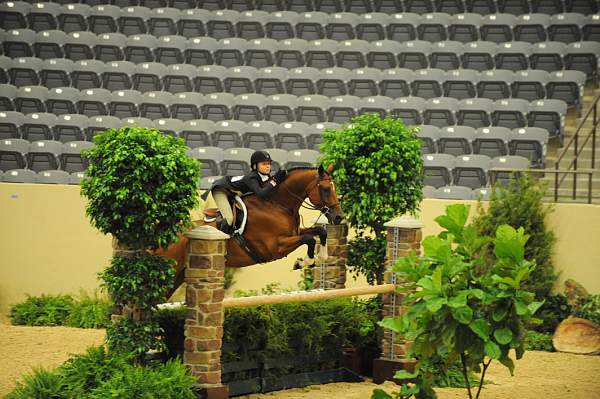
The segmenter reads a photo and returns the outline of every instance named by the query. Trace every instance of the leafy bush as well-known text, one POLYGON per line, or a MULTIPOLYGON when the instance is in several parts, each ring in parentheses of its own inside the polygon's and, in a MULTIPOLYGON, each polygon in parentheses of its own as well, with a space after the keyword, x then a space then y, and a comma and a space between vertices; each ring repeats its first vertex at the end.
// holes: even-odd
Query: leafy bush
POLYGON ((142 320, 135 320, 123 317, 109 325, 106 331, 106 341, 110 350, 126 353, 133 353, 141 360, 144 354, 151 350, 165 350, 164 344, 160 338, 163 332, 157 321, 153 318, 142 320))
POLYGON ((170 361, 165 364, 160 364, 149 366, 136 366, 131 364, 131 356, 106 351, 103 347, 93 347, 88 349, 86 353, 74 356, 58 368, 52 371, 37 369, 30 375, 25 376, 23 381, 6 397, 10 399, 30 399, 34 398, 47 399, 115 398, 124 399, 142 398, 189 399, 195 398, 193 387, 195 379, 189 375, 186 367, 178 361, 170 361))
POLYGON ((101 296, 97 293, 91 296, 84 292, 81 292, 78 299, 74 303, 66 320, 66 325, 71 327, 84 328, 106 328, 110 323, 110 319, 112 304, 107 298, 101 296))
POLYGON ((164 301, 166 293, 175 276, 174 260, 165 257, 144 255, 129 258, 116 256, 112 258, 110 266, 99 274, 104 286, 116 305, 123 305, 138 306, 145 309, 150 308, 158 303, 164 301))
MULTIPOLYGON (((474 225, 466 225, 470 207, 460 204, 448 206, 445 214, 434 219, 445 230, 437 236, 428 236, 423 241, 424 256, 418 257, 414 254, 400 259, 392 268, 406 284, 403 289, 407 294, 402 302, 409 310, 401 317, 383 319, 382 325, 401 334, 408 340, 413 342, 410 348, 411 354, 419 360, 415 373, 399 372, 397 378, 416 378, 417 386, 402 388, 400 397, 436 398, 432 387, 433 375, 421 366, 423 361, 435 355, 450 362, 460 359, 469 397, 479 397, 487 368, 493 360, 497 360, 513 372, 514 364, 508 353, 511 349, 515 349, 517 360, 524 356, 525 324, 530 321, 543 302, 535 302, 535 295, 522 288, 536 264, 525 259, 525 245, 528 239, 522 227, 517 230, 507 225, 498 226, 494 238, 479 235, 474 225), (492 243, 495 262, 482 270, 478 267, 484 262, 483 253, 487 244, 492 243), (482 373, 476 395, 472 395, 470 384, 467 377, 469 371, 482 373)), ((378 392, 380 398, 387 397, 378 392)))
POLYGON ((23 302, 12 306, 10 312, 11 322, 15 325, 44 326, 53 326, 64 325, 74 305, 74 299, 69 295, 44 295, 37 297, 27 296, 27 299, 23 302))
MULTIPOLYGON (((310 358, 303 366, 307 369, 318 369, 327 358, 340 354, 345 347, 353 347, 374 358, 379 355, 377 322, 380 318, 381 302, 376 298, 364 301, 347 299, 343 299, 294 304, 266 305, 250 308, 234 308, 225 310, 225 316, 222 353, 222 362, 245 360, 263 361, 270 358, 279 358, 288 356, 310 358)), ((185 308, 161 308, 156 314, 162 328, 173 336, 165 338, 169 347, 168 352, 172 355, 183 348, 183 342, 173 342, 173 337, 183 341, 183 335, 175 329, 182 330, 185 317, 185 308)))
POLYGON ((594 322, 600 326, 600 294, 595 295, 590 295, 583 303, 579 310, 574 314, 578 317, 584 318, 594 322))
POLYGON ((385 257, 387 245, 386 237, 382 234, 375 237, 364 236, 361 231, 357 236, 349 240, 348 245, 348 255, 347 264, 348 268, 356 278, 360 275, 364 275, 368 283, 372 285, 377 283, 381 278, 385 270, 385 264, 383 260, 385 257))
POLYGON ((542 321, 540 324, 535 324, 530 327, 534 330, 541 333, 553 333, 560 322, 570 316, 572 312, 572 308, 569 304, 566 297, 561 294, 555 295, 548 295, 545 299, 544 303, 535 316, 542 321))
POLYGON ((18 383, 15 389, 6 396, 5 399, 47 399, 58 399, 63 397, 62 394, 64 387, 63 381, 58 373, 40 368, 35 368, 32 373, 23 377, 23 381, 18 383))
MULTIPOLYGON (((552 231, 547 228, 546 221, 547 215, 553 211, 552 207, 543 203, 544 188, 526 174, 510 181, 508 187, 498 186, 492 192, 488 209, 484 209, 480 201, 478 208, 478 214, 473 222, 479 235, 493 236, 499 226, 506 224, 516 228, 522 227, 528 233, 529 237, 525 247, 525 259, 535 261, 537 266, 533 271, 530 279, 525 282, 524 289, 535 293, 538 300, 546 298, 551 292, 557 278, 552 261, 552 249, 555 241, 555 237, 552 231)), ((490 249, 488 253, 488 263, 493 263, 493 254, 490 249)))
MULTIPOLYGON (((416 129, 405 126, 400 119, 388 118, 382 119, 376 114, 364 114, 352 119, 352 124, 345 126, 339 130, 324 130, 321 148, 322 163, 326 165, 333 164, 335 168, 333 173, 342 208, 351 226, 358 230, 370 230, 378 244, 385 235, 384 223, 399 215, 416 210, 422 198, 423 166, 420 141, 416 138, 416 129)), ((366 250, 361 260, 368 260, 366 264, 350 262, 356 273, 368 275, 371 280, 380 283, 383 279, 381 266, 384 260, 380 247, 366 248, 360 239, 350 243, 350 250, 353 246, 357 255, 360 250, 366 250), (375 268, 370 270, 366 266, 375 268)))
POLYGON ((187 147, 182 139, 162 134, 158 130, 134 127, 125 127, 118 129, 112 129, 102 132, 94 137, 95 146, 83 153, 89 160, 89 166, 86 171, 86 178, 82 182, 81 192, 88 200, 86 212, 95 227, 105 234, 111 234, 123 245, 137 249, 165 247, 178 240, 178 233, 191 225, 190 210, 198 205, 198 195, 199 163, 187 156, 187 147))
POLYGON ((552 342, 553 334, 549 333, 542 333, 535 331, 531 330, 527 332, 525 343, 525 350, 536 350, 541 351, 554 352, 554 348, 552 342))

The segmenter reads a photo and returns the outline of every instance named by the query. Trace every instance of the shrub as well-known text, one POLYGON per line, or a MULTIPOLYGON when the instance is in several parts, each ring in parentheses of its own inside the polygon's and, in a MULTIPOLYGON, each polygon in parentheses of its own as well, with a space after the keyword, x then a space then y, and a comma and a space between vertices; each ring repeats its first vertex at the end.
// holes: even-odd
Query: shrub
POLYGON ((18 383, 15 389, 6 396, 5 399, 59 399, 63 398, 62 393, 64 389, 63 381, 60 376, 56 371, 51 371, 40 368, 35 368, 32 373, 23 377, 23 381, 18 383))
POLYGON ((37 369, 30 375, 26 375, 23 380, 6 398, 11 399, 30 399, 34 398, 47 399, 115 398, 124 399, 142 398, 189 399, 195 398, 193 387, 195 379, 189 375, 186 367, 179 360, 151 366, 136 366, 131 364, 131 356, 106 351, 103 347, 93 347, 88 349, 86 353, 74 356, 58 368, 52 371, 37 369))
POLYGON ((94 136, 95 146, 83 153, 89 160, 89 166, 85 172, 86 178, 82 181, 81 192, 88 200, 86 212, 95 227, 105 234, 111 234, 123 245, 137 249, 165 247, 178 240, 178 233, 191 226, 190 210, 198 205, 198 195, 199 163, 186 155, 187 149, 182 139, 162 134, 158 130, 134 127, 126 127, 119 129, 111 129, 94 136))
POLYGON ((42 326, 54 326, 63 325, 71 312, 74 305, 74 299, 69 295, 44 295, 37 297, 27 296, 27 299, 23 302, 12 306, 10 312, 10 316, 12 324, 17 325, 42 326))
POLYGON ((106 328, 110 323, 110 319, 112 304, 107 298, 101 296, 97 293, 91 296, 84 292, 81 292, 78 299, 74 303, 66 320, 66 325, 71 327, 84 328, 106 328))
POLYGON ((553 334, 549 333, 542 333, 535 331, 527 331, 525 343, 525 350, 536 350, 541 351, 554 352, 554 348, 552 342, 553 334))
POLYGON ((572 308, 569 304, 566 297, 560 293, 556 295, 548 295, 545 299, 544 303, 536 314, 536 317, 541 320, 541 323, 536 325, 531 326, 532 329, 541 333, 553 333, 560 322, 570 316, 572 312, 572 308))
MULTIPOLYGON (((422 361, 436 355, 451 362, 459 358, 469 397, 479 397, 487 368, 494 359, 513 371, 515 365, 509 355, 510 350, 515 349, 517 359, 521 358, 524 352, 525 324, 529 322, 542 303, 535 301, 535 295, 522 288, 536 264, 525 259, 525 245, 528 239, 522 227, 517 230, 507 225, 498 226, 494 237, 480 236, 473 225, 466 224, 469 212, 469 206, 458 204, 447 207, 445 214, 434 219, 445 230, 437 236, 428 236, 423 241, 424 256, 418 257, 414 254, 400 259, 392 268, 406 284, 402 291, 407 293, 402 303, 409 308, 401 317, 383 319, 382 325, 404 335, 407 340, 413 341, 409 353, 419 360, 415 373, 401 372, 396 374, 396 378, 411 378, 416 380, 417 386, 403 386, 400 397, 436 398, 432 387, 433 375, 422 367, 422 361), (484 261, 482 254, 489 242, 493 244, 494 263, 483 269, 478 268, 484 261), (476 395, 472 394, 468 376, 469 371, 482 373, 476 395)), ((386 394, 378 391, 377 398, 384 398, 386 394)))
MULTIPOLYGON (((407 127, 400 119, 388 118, 382 119, 376 114, 364 114, 352 119, 352 124, 345 126, 339 130, 326 130, 323 134, 323 144, 321 145, 322 163, 326 165, 333 164, 335 168, 333 173, 342 208, 351 226, 368 236, 372 233, 378 244, 385 235, 384 223, 401 214, 415 211, 422 199, 423 164, 421 156, 421 145, 416 136, 416 129, 407 127)), ((348 265, 360 274, 366 274, 373 281, 381 282, 384 258, 379 246, 373 249, 364 247, 365 241, 360 239, 349 241, 349 250, 357 254, 364 251, 360 258, 356 257, 356 263, 349 261, 348 265), (368 263, 357 263, 366 259, 368 263)))
MULTIPOLYGON (((530 279, 525 282, 524 289, 535 293, 538 300, 542 300, 550 294, 556 280, 556 276, 551 256, 555 237, 552 231, 547 228, 546 221, 547 215, 552 212, 552 207, 543 203, 544 189, 529 176, 525 175, 512 179, 507 187, 497 186, 492 192, 488 209, 484 209, 480 201, 478 208, 478 213, 473 222, 479 235, 493 236, 498 227, 504 224, 517 228, 521 227, 528 233, 529 237, 525 247, 525 259, 535 261, 537 266, 533 271, 530 279)), ((493 254, 490 249, 488 253, 488 263, 493 262, 493 254)))
POLYGON ((595 295, 591 295, 587 298, 585 300, 579 310, 574 314, 578 317, 584 318, 594 322, 600 326, 600 294, 595 295))

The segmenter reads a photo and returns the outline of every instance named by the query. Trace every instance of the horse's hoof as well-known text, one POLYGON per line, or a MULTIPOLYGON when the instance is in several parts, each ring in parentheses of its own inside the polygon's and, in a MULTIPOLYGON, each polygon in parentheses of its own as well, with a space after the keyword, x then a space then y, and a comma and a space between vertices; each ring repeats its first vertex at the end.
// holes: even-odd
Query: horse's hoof
POLYGON ((293 269, 294 270, 298 270, 302 269, 302 258, 296 258, 298 259, 294 262, 293 269))

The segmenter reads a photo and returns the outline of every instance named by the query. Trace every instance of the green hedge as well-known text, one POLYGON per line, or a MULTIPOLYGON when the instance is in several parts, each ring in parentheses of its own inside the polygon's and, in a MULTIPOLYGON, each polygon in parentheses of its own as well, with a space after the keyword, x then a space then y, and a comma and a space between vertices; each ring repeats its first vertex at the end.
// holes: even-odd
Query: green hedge
MULTIPOLYGON (((380 303, 377 298, 366 300, 354 300, 345 298, 333 300, 293 304, 267 305, 249 308, 226 309, 225 316, 222 355, 222 362, 247 361, 264 361, 268 359, 287 357, 309 357, 306 367, 319 367, 333 356, 340 355, 345 347, 353 347, 359 349, 367 356, 376 357, 379 353, 378 344, 379 328, 376 323, 380 318, 380 303)), ((160 325, 167 334, 167 347, 171 355, 181 354, 183 343, 182 329, 185 317, 185 308, 160 309, 157 316, 160 325)))

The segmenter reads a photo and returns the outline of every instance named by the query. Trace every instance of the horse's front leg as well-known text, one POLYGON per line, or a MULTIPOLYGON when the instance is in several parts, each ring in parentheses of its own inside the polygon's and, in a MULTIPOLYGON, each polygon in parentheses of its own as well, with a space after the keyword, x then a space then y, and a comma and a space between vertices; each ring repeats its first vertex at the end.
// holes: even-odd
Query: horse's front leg
POLYGON ((278 247, 280 254, 285 256, 296 249, 300 246, 306 244, 308 247, 307 255, 304 259, 300 259, 294 264, 294 269, 305 268, 314 265, 315 261, 314 257, 316 242, 314 235, 315 234, 305 233, 294 236, 282 237, 278 239, 278 247))
POLYGON ((319 254, 319 258, 324 259, 328 258, 327 247, 327 231, 325 227, 321 226, 308 228, 300 229, 300 235, 305 234, 310 234, 314 236, 319 236, 320 242, 319 254))

